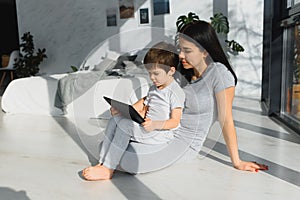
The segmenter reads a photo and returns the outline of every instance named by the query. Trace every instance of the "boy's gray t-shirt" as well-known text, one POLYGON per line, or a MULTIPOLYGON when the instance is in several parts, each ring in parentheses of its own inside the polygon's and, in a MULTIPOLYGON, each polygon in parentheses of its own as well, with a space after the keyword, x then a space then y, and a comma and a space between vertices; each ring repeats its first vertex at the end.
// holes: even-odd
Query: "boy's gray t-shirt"
POLYGON ((155 121, 166 120, 170 119, 171 111, 175 108, 179 107, 180 108, 184 108, 185 94, 183 90, 175 80, 173 80, 171 84, 164 88, 165 89, 160 90, 154 85, 151 86, 149 90, 148 94, 144 103, 145 105, 149 106, 149 109, 146 115, 146 117, 151 119, 155 121))

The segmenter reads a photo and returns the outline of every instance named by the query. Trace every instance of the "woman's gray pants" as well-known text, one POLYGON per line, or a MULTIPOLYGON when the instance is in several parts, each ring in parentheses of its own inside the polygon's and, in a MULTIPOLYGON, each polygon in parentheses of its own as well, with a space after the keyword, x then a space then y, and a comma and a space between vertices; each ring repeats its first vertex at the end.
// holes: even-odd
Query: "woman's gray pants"
POLYGON ((145 144, 137 142, 132 142, 131 138, 135 130, 132 121, 122 117, 112 117, 109 121, 105 133, 105 137, 102 143, 99 162, 111 169, 119 169, 131 173, 142 173, 149 172, 161 169, 179 161, 184 161, 193 159, 197 157, 198 153, 189 147, 188 143, 182 139, 176 137, 169 142, 164 144, 145 144))

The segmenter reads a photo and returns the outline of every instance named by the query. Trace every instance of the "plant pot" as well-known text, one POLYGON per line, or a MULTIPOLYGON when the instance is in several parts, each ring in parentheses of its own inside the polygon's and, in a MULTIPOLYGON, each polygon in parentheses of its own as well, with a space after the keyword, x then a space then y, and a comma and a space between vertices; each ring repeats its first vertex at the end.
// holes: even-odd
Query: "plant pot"
POLYGON ((2 64, 1 62, 2 66, 3 67, 7 67, 9 62, 9 58, 11 58, 7 55, 2 55, 2 64))

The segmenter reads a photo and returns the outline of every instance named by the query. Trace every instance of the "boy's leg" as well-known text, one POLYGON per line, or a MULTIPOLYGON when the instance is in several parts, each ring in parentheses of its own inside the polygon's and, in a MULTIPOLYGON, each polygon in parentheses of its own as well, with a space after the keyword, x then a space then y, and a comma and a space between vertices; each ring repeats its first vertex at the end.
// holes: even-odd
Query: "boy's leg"
POLYGON ((90 180, 106 180, 111 178, 113 174, 114 171, 119 164, 120 161, 129 144, 131 137, 128 133, 132 131, 132 124, 133 124, 132 120, 128 120, 128 119, 123 118, 117 121, 118 123, 115 129, 115 133, 108 148, 109 149, 105 149, 105 156, 101 165, 92 166, 85 169, 84 169, 82 174, 85 179, 90 180))
POLYGON ((115 130, 115 133, 112 140, 110 145, 106 153, 105 158, 102 164, 106 167, 110 169, 116 169, 122 157, 128 146, 131 139, 131 133, 133 132, 134 126, 133 121, 125 118, 121 118, 123 119, 119 120, 115 130))
POLYGON ((113 138, 109 147, 106 151, 106 154, 102 164, 106 167, 110 169, 116 169, 128 147, 130 141, 133 141, 146 144, 161 144, 165 143, 171 139, 163 135, 172 134, 170 131, 160 131, 146 132, 143 127, 129 119, 123 118, 118 121, 113 138))
POLYGON ((105 156, 109 147, 110 146, 114 136, 118 121, 122 119, 123 118, 119 116, 115 116, 111 118, 108 123, 105 131, 105 135, 100 149, 100 157, 99 162, 100 164, 103 163, 105 156))

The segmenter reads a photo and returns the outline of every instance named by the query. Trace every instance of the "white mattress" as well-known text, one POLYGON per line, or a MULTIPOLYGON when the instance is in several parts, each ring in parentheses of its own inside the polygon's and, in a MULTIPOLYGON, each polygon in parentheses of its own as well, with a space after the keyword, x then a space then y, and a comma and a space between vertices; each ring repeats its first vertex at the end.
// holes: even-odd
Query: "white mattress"
POLYGON ((2 110, 7 113, 28 113, 32 114, 53 115, 58 115, 62 114, 62 111, 54 106, 54 99, 59 78, 64 76, 67 74, 59 74, 61 75, 43 76, 39 76, 24 78, 17 79, 12 81, 7 87, 2 97, 1 104, 2 102, 2 110))
POLYGON ((100 80, 83 95, 76 99, 70 104, 67 107, 67 112, 66 116, 74 118, 98 118, 107 119, 111 116, 109 110, 110 106, 103 98, 103 96, 108 96, 120 101, 132 104, 142 97, 146 96, 149 86, 149 85, 146 79, 142 77, 136 78, 119 78, 100 80))
MULTIPOLYGON (((110 113, 108 110, 110 106, 106 103, 102 96, 105 95, 127 103, 133 103, 141 97, 145 96, 149 87, 148 82, 144 77, 119 78, 114 77, 112 78, 98 81, 96 84, 85 93, 67 106, 67 114, 64 116, 78 118, 110 118, 110 113)), ((5 113, 22 113, 57 116, 63 115, 62 111, 54 106, 54 102, 57 86, 57 81, 67 74, 59 74, 61 75, 41 76, 17 79, 11 82, 6 89, 2 97, 2 108, 5 113)))

